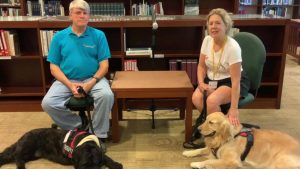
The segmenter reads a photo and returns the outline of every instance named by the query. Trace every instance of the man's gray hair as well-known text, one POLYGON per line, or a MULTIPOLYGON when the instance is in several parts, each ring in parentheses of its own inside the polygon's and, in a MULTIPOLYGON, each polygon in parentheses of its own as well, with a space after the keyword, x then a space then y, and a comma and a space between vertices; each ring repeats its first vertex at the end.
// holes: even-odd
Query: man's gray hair
POLYGON ((74 0, 70 3, 69 7, 69 11, 70 13, 72 9, 75 8, 79 8, 84 10, 88 13, 90 13, 90 7, 88 3, 86 1, 82 0, 74 0))

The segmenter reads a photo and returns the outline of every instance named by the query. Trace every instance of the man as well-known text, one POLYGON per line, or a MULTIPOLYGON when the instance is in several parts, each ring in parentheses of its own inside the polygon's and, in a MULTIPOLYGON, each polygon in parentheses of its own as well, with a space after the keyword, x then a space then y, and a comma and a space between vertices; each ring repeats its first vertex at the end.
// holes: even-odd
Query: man
POLYGON ((111 56, 107 40, 105 34, 101 31, 88 26, 88 22, 90 17, 90 8, 87 2, 83 0, 75 0, 70 3, 69 10, 69 15, 72 22, 72 25, 67 28, 56 33, 51 43, 49 53, 47 60, 50 64, 51 74, 55 77, 56 81, 52 85, 42 102, 42 107, 51 117, 56 124, 63 129, 70 130, 81 126, 81 120, 79 116, 66 108, 65 104, 73 94, 76 97, 81 97, 83 96, 77 92, 79 85, 83 88, 85 92, 91 95, 94 99, 94 112, 92 116, 92 123, 96 134, 102 141, 108 137, 107 133, 109 130, 109 116, 114 100, 112 91, 107 80, 104 76, 108 71, 109 64, 108 60, 111 56))

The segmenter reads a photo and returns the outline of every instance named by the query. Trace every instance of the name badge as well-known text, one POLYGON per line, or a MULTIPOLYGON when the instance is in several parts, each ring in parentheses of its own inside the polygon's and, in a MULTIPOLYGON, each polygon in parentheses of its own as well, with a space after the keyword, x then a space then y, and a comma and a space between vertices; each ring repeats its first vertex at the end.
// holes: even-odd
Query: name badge
POLYGON ((218 84, 218 81, 209 81, 209 83, 208 84, 210 89, 216 89, 218 84))

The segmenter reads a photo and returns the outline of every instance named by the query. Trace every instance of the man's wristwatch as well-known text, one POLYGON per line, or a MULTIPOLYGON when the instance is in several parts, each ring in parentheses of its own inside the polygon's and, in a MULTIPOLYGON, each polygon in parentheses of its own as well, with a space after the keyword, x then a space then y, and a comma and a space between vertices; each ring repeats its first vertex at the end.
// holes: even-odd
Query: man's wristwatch
POLYGON ((94 76, 91 78, 94 78, 96 81, 96 83, 99 82, 100 79, 94 76))

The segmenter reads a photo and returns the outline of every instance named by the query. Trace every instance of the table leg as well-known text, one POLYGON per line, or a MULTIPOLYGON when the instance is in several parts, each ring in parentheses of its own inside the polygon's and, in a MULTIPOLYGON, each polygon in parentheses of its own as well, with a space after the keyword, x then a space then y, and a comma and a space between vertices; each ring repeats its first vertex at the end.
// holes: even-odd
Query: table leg
POLYGON ((186 143, 188 141, 190 141, 192 132, 192 105, 191 96, 188 96, 186 99, 186 108, 185 123, 185 139, 186 143))
POLYGON ((186 106, 185 103, 186 105, 185 99, 180 99, 180 119, 184 119, 185 117, 185 110, 186 106))
POLYGON ((119 117, 118 106, 118 100, 115 96, 114 103, 112 111, 112 141, 115 143, 119 142, 120 138, 119 130, 119 126, 118 122, 119 118, 118 115, 119 117))

